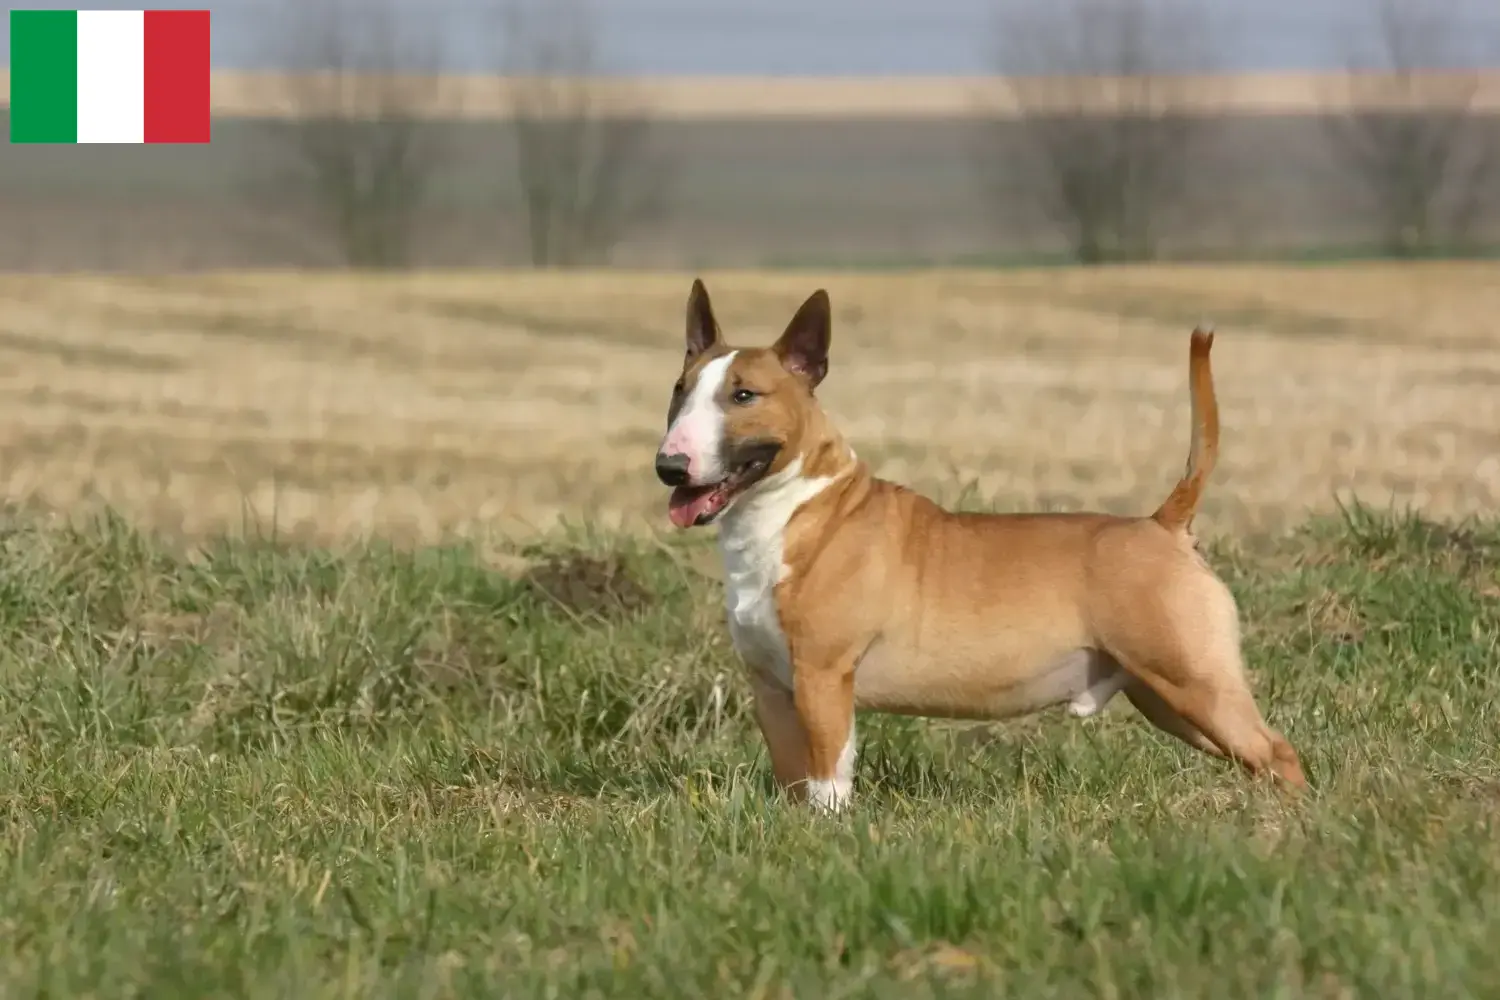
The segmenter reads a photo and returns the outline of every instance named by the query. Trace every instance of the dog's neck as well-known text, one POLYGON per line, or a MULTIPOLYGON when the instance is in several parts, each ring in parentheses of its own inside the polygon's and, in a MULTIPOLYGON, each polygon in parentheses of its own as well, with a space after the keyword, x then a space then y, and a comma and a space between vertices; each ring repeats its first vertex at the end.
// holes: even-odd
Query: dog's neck
POLYGON ((797 439, 794 456, 780 469, 770 474, 737 499, 720 519, 719 545, 727 563, 741 562, 754 551, 772 557, 779 568, 783 536, 787 525, 800 507, 833 484, 863 472, 864 465, 821 409, 814 404, 797 439))

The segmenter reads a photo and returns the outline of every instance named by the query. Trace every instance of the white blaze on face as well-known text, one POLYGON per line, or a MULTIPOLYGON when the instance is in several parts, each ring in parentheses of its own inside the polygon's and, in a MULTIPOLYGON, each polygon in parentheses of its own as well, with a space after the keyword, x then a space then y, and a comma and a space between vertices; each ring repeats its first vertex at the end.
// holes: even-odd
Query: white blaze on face
POLYGON ((663 455, 682 455, 687 457, 690 482, 695 485, 706 485, 723 479, 728 472, 722 468, 720 458, 725 432, 725 416, 718 397, 726 379, 731 364, 737 352, 732 351, 709 362, 704 366, 661 444, 658 452, 663 455))

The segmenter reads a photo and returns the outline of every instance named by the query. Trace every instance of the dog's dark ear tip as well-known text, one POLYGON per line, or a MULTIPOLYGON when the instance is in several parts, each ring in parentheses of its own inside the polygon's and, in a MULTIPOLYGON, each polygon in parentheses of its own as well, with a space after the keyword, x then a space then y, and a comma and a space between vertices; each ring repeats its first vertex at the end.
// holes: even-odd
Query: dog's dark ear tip
POLYGON ((687 320, 687 356, 689 360, 708 350, 721 340, 721 336, 706 287, 700 278, 695 278, 686 306, 687 320))

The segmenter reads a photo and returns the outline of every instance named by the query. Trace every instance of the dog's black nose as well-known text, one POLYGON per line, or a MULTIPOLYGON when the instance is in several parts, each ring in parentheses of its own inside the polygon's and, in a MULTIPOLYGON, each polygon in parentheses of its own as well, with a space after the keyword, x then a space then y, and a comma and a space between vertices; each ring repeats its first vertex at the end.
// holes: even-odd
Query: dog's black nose
POLYGON ((680 454, 668 455, 659 453, 656 457, 655 464, 655 470, 660 481, 666 485, 675 487, 687 484, 689 479, 689 460, 687 456, 680 454))

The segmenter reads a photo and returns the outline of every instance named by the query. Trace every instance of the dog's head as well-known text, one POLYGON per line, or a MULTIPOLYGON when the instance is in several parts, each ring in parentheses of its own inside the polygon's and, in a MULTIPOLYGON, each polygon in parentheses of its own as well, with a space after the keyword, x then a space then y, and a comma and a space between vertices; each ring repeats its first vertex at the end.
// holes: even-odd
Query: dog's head
POLYGON ((797 459, 801 452, 808 418, 816 406, 812 393, 827 374, 831 318, 828 294, 819 288, 802 304, 777 342, 769 348, 734 349, 723 340, 706 288, 700 280, 694 282, 687 305, 685 358, 682 373, 674 385, 668 409, 667 430, 655 458, 657 478, 672 488, 668 515, 679 528, 710 524, 744 494, 797 459))

